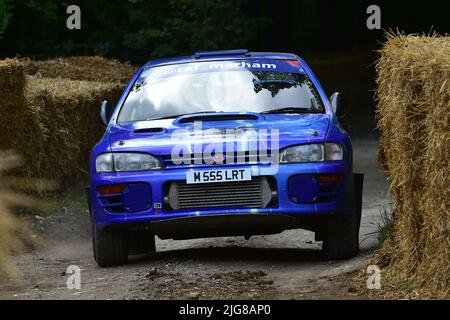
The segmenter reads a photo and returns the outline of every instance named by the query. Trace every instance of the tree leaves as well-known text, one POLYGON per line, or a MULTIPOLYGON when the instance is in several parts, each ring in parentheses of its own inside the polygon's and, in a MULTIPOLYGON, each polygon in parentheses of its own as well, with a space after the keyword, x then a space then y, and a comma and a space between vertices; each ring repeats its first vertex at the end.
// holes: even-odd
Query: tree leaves
POLYGON ((195 51, 247 47, 258 40, 258 29, 269 22, 267 18, 247 15, 250 0, 191 0, 145 1, 140 0, 114 1, 99 0, 95 1, 81 0, 77 3, 81 9, 81 30, 73 31, 66 28, 65 20, 67 19, 66 9, 67 5, 57 0, 15 0, 13 8, 9 0, 0 0, 0 36, 10 21, 12 25, 7 29, 8 42, 0 43, 0 47, 5 46, 16 54, 44 56, 99 54, 111 57, 117 57, 141 62, 150 58, 191 53, 195 51))

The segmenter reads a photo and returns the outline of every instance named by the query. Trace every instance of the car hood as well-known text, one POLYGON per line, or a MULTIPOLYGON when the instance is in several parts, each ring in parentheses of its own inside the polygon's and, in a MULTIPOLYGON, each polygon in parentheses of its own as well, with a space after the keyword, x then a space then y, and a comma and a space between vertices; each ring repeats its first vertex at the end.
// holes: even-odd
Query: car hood
POLYGON ((330 120, 328 114, 303 114, 297 115, 285 114, 259 115, 253 119, 245 119, 217 121, 202 121, 200 126, 198 122, 182 122, 174 119, 154 120, 112 125, 109 129, 109 140, 112 151, 117 152, 137 151, 150 153, 156 155, 170 155, 174 147, 185 147, 192 150, 194 144, 201 144, 203 148, 214 143, 223 143, 233 141, 237 143, 244 141, 253 142, 257 140, 257 144, 248 143, 251 145, 264 145, 271 149, 277 147, 281 149, 290 145, 306 143, 323 142, 327 134, 330 120), (279 142, 274 144, 275 139, 279 142))

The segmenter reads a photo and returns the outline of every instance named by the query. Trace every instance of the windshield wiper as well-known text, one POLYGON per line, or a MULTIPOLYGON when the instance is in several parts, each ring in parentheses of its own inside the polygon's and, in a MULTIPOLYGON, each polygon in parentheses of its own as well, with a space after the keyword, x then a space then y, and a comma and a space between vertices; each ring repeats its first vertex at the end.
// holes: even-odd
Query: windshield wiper
POLYGON ((314 113, 322 113, 318 111, 308 108, 302 107, 304 108, 296 107, 285 107, 287 108, 283 108, 268 110, 269 111, 259 112, 262 114, 295 114, 314 113))
POLYGON ((152 120, 156 120, 173 119, 178 118, 182 116, 192 115, 199 114, 213 113, 217 113, 219 111, 202 111, 200 112, 186 113, 175 115, 166 116, 157 118, 150 118, 146 119, 147 121, 152 120))

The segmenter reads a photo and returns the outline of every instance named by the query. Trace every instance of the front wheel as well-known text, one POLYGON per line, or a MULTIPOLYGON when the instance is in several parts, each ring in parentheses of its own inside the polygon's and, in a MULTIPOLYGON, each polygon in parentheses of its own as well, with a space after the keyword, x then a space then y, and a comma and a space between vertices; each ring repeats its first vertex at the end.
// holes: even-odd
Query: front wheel
POLYGON ((97 263, 101 267, 106 267, 125 264, 128 262, 128 249, 129 241, 128 230, 114 226, 98 229, 93 222, 92 226, 93 230, 93 245, 94 257, 97 263))

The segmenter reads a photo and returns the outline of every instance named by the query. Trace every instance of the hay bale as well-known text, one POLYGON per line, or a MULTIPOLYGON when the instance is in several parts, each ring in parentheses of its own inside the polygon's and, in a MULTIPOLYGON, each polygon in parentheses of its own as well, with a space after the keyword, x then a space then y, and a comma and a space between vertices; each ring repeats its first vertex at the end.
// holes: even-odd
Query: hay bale
POLYGON ((89 157, 91 149, 99 140, 104 130, 98 120, 99 106, 102 100, 108 100, 114 103, 119 100, 123 87, 119 84, 61 79, 39 78, 28 76, 29 89, 26 95, 28 103, 27 113, 32 122, 26 133, 28 140, 28 145, 22 145, 20 149, 24 156, 24 168, 27 176, 35 178, 47 178, 56 180, 65 185, 74 182, 85 181, 89 171, 89 157))
POLYGON ((381 134, 381 152, 388 177, 391 197, 394 202, 394 226, 389 240, 380 255, 385 262, 388 255, 387 274, 391 276, 393 283, 409 283, 410 287, 433 295, 448 297, 450 285, 450 136, 450 37, 390 35, 381 52, 381 58, 377 63, 378 81, 378 108, 377 112, 378 124, 381 134))
POLYGON ((44 77, 53 78, 65 78, 74 80, 97 81, 110 82, 127 83, 131 78, 138 68, 129 64, 112 59, 108 59, 98 56, 74 56, 76 57, 59 58, 42 61, 35 61, 31 60, 27 62, 26 69, 28 74, 44 77))
POLYGON ((26 90, 26 82, 24 64, 23 60, 15 59, 0 60, 0 89, 1 93, 0 106, 0 127, 2 130, 2 134, 0 134, 0 148, 5 149, 16 149, 26 142, 21 134, 22 130, 27 127, 28 123, 26 115, 26 110, 27 106, 25 94, 26 90))
POLYGON ((0 60, 0 89, 2 93, 2 98, 0 101, 0 107, 4 112, 4 108, 11 107, 23 107, 25 99, 24 94, 26 86, 25 74, 24 72, 25 68, 24 61, 17 59, 6 59, 4 60, 0 60))
MULTIPOLYGON (((55 79, 31 76, 26 76, 24 61, 16 59, 8 59, 0 61, 0 88, 2 92, 2 98, 0 102, 0 123, 2 130, 0 137, 0 148, 5 149, 13 149, 23 156, 24 164, 20 169, 16 169, 15 173, 26 177, 37 178, 48 178, 56 180, 64 185, 69 183, 85 181, 89 170, 89 156, 91 148, 100 138, 104 130, 98 121, 98 112, 101 101, 106 99, 112 102, 117 102, 124 88, 124 84, 117 82, 79 81, 59 78, 55 79)), ((87 64, 82 67, 76 69, 80 76, 87 68, 87 64)), ((91 70, 91 74, 85 73, 86 77, 95 77, 95 70, 91 70)), ((106 73, 102 76, 113 78, 112 74, 106 73)), ((88 59, 92 63, 102 58, 88 59)), ((123 74, 118 66, 117 74, 123 74)), ((79 60, 75 58, 70 60, 74 63, 79 60)), ((113 72, 111 66, 109 72, 113 72)))

